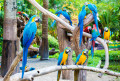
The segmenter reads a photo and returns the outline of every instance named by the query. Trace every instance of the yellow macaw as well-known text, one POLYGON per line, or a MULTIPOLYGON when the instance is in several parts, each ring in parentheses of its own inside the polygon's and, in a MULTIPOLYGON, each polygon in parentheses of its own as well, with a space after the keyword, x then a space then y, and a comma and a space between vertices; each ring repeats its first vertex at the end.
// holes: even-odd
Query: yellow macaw
MULTIPOLYGON (((81 52, 82 53, 78 55, 76 60, 75 65, 83 65, 87 60, 87 56, 86 55, 88 52, 89 51, 85 49, 81 52)), ((79 70, 75 70, 74 73, 74 81, 78 81, 78 78, 79 70)))
MULTIPOLYGON (((66 65, 66 62, 68 58, 68 53, 71 52, 71 48, 67 47, 66 47, 63 52, 60 53, 58 60, 58 64, 56 65, 66 65)), ((59 69, 57 77, 57 81, 59 81, 61 73, 61 69, 60 71, 59 69)))
POLYGON ((109 40, 110 36, 110 30, 108 30, 107 26, 106 28, 105 26, 103 35, 105 40, 109 40))

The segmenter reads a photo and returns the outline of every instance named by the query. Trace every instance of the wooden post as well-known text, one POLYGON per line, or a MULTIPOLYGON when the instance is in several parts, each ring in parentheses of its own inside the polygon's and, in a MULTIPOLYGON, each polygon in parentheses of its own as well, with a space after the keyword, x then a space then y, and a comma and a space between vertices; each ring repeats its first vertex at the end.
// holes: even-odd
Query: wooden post
MULTIPOLYGON (((17 46, 16 44, 17 40, 17 27, 16 12, 16 0, 4 0, 4 20, 3 35, 3 43, 2 58, 1 71, 1 75, 4 76, 5 76, 6 73, 10 67, 11 64, 13 60, 16 56, 17 46)), ((14 71, 16 72, 19 70, 14 71)))
MULTIPOLYGON (((63 25, 58 22, 57 23, 57 31, 59 46, 60 52, 63 52, 66 47, 71 47, 71 40, 70 42, 71 38, 68 36, 67 35, 67 31, 66 31, 61 28, 63 25)), ((71 70, 63 70, 62 73, 62 79, 70 79, 68 80, 72 79, 72 75, 73 76, 71 72, 73 71, 71 70)), ((67 61, 67 65, 72 65, 72 63, 73 63, 71 59, 72 59, 72 52, 71 52, 68 57, 69 57, 67 61)), ((60 18, 64 20, 64 21, 68 23, 69 21, 65 19, 66 18, 61 15, 60 16, 60 17, 60 18)))
MULTIPOLYGON (((48 45, 48 15, 47 17, 44 13, 42 16, 42 43, 40 51, 41 51, 40 54, 41 52, 40 56, 41 54, 41 60, 45 60, 49 59, 49 54, 48 50, 49 52, 48 45)), ((48 9, 48 5, 49 1, 47 0, 43 0, 43 7, 46 9, 48 9)))

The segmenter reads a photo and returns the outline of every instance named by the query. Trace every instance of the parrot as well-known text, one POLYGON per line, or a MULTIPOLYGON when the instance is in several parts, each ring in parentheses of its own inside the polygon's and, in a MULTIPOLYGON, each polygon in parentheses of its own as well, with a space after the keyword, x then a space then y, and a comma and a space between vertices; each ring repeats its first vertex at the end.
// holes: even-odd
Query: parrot
MULTIPOLYGON (((109 31, 107 27, 105 27, 104 30, 103 35, 104 39, 109 41, 110 35, 110 29, 109 31)), ((108 47, 108 44, 107 45, 108 47)))
POLYGON ((38 15, 33 15, 30 19, 28 23, 26 24, 24 29, 23 32, 23 54, 22 67, 22 77, 21 78, 23 79, 25 68, 27 61, 27 57, 28 49, 35 36, 37 29, 37 27, 39 20, 37 16, 38 15))
POLYGON ((86 2, 85 5, 89 7, 88 8, 92 11, 94 20, 97 28, 98 34, 101 34, 99 32, 98 23, 97 16, 98 14, 96 5, 89 3, 86 2))
POLYGON ((95 42, 96 38, 100 35, 99 32, 94 29, 92 31, 92 37, 90 41, 92 41, 91 49, 92 59, 94 55, 94 50, 95 42))
POLYGON ((79 46, 81 46, 82 39, 83 31, 83 19, 86 18, 86 14, 85 5, 82 7, 82 11, 79 13, 78 18, 79 24, 78 22, 78 27, 80 27, 80 35, 79 42, 79 46))
MULTIPOLYGON (((69 15, 66 11, 65 9, 61 10, 60 10, 55 13, 55 15, 56 13, 59 18, 60 14, 62 14, 68 21, 69 19, 69 21, 72 27, 72 22, 69 15)), ((56 21, 55 19, 51 26, 52 27, 53 27, 56 21)))
POLYGON ((21 11, 17 12, 17 14, 22 15, 26 17, 26 20, 29 20, 29 15, 24 12, 19 12, 21 11))
MULTIPOLYGON (((78 55, 76 60, 75 65, 83 65, 87 60, 87 55, 88 51, 89 50, 85 49, 81 52, 82 53, 78 55)), ((74 73, 74 81, 78 81, 78 78, 79 70, 75 70, 74 73)))
MULTIPOLYGON (((88 33, 92 34, 92 30, 91 26, 87 26, 83 31, 87 33, 88 33)), ((83 36, 83 43, 85 43, 85 36, 83 36)), ((88 42, 88 37, 87 40, 88 42)))
MULTIPOLYGON (((68 54, 71 52, 71 48, 67 47, 66 47, 63 52, 61 52, 59 56, 57 65, 66 65, 66 62, 68 58, 68 54)), ((59 81, 61 72, 59 69, 57 77, 57 81, 59 81)))

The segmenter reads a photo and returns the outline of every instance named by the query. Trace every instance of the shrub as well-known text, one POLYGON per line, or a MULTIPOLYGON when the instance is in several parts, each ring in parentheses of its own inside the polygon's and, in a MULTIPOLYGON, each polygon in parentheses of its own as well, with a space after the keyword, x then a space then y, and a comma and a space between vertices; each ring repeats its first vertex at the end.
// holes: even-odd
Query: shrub
POLYGON ((48 37, 49 47, 58 48, 59 48, 58 40, 53 37, 54 36, 48 35, 48 37))
MULTIPOLYGON (((109 50, 109 60, 112 61, 120 61, 120 50, 116 51, 111 50, 110 52, 109 50)), ((101 59, 101 60, 105 61, 105 50, 95 50, 94 53, 95 58, 96 57, 100 57, 101 59)), ((89 53, 90 55, 90 50, 89 53)))

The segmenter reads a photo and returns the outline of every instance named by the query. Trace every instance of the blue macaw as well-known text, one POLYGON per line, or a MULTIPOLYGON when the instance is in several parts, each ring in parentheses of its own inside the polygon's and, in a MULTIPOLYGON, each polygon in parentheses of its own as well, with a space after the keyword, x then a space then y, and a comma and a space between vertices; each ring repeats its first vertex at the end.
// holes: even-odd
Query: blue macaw
MULTIPOLYGON (((69 15, 66 11, 66 10, 61 11, 63 10, 59 10, 59 11, 54 14, 57 14, 58 18, 59 17, 61 13, 66 19, 68 19, 72 27, 72 22, 69 15)), ((56 22, 56 21, 55 19, 51 26, 52 28, 56 22)))
MULTIPOLYGON (((62 14, 62 10, 60 10, 55 13, 55 15, 56 13, 59 18, 60 14, 62 14)), ((52 28, 56 22, 56 21, 55 19, 51 26, 52 28)))
POLYGON ((96 38, 100 35, 99 32, 94 29, 92 31, 92 37, 90 41, 92 41, 91 49, 92 59, 94 55, 94 50, 95 42, 96 38))
POLYGON ((38 21, 40 20, 35 18, 39 18, 35 15, 31 17, 29 21, 25 26, 23 33, 23 54, 22 67, 22 77, 20 78, 23 78, 26 64, 27 62, 27 57, 28 49, 35 36, 37 29, 37 25, 38 23, 36 22, 40 22, 38 21))
MULTIPOLYGON (((86 55, 88 52, 89 51, 85 49, 81 52, 82 53, 78 55, 76 60, 75 65, 83 65, 87 60, 87 56, 86 55)), ((75 70, 74 73, 74 81, 78 81, 78 78, 79 70, 75 70)))
MULTIPOLYGON (((60 53, 58 60, 58 64, 56 65, 66 65, 66 62, 68 58, 68 53, 72 51, 71 50, 69 47, 66 47, 63 52, 60 53)), ((59 69, 57 77, 57 81, 59 81, 61 72, 59 69)))
POLYGON ((86 4, 91 11, 92 11, 94 20, 97 28, 98 33, 99 33, 100 35, 98 26, 97 13, 97 9, 96 5, 89 3, 87 4, 86 4))
POLYGON ((86 18, 86 14, 85 5, 82 7, 82 11, 79 13, 78 18, 79 24, 78 22, 78 27, 80 27, 80 35, 79 46, 81 46, 82 39, 83 33, 83 26, 84 22, 83 24, 83 19, 86 18))

